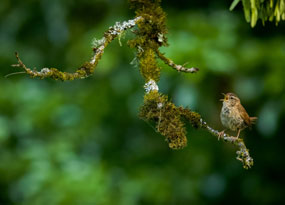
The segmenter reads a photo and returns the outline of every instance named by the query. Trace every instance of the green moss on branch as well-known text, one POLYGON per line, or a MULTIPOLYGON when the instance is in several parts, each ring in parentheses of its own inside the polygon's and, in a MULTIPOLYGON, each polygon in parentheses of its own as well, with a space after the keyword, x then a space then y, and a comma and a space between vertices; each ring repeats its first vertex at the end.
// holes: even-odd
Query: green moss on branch
POLYGON ((42 79, 45 78, 51 78, 57 80, 68 81, 66 80, 82 79, 92 75, 96 67, 104 52, 104 50, 108 45, 110 43, 117 37, 125 30, 133 27, 143 19, 139 16, 134 19, 122 23, 116 22, 116 24, 108 29, 104 34, 103 38, 99 40, 94 40, 95 42, 93 48, 94 54, 90 61, 85 63, 73 73, 63 72, 55 68, 42 68, 39 72, 35 69, 31 69, 26 66, 19 57, 18 53, 16 51, 16 56, 18 63, 11 66, 23 68, 24 72, 28 74, 30 77, 34 78, 38 77, 42 79))
POLYGON ((167 32, 166 22, 166 15, 160 6, 160 0, 130 0, 131 9, 133 7, 136 11, 136 16, 142 16, 143 20, 138 23, 138 30, 134 31, 137 36, 133 39, 128 41, 129 47, 137 49, 137 56, 140 62, 140 70, 142 75, 147 82, 151 79, 158 81, 160 77, 160 72, 161 68, 157 66, 155 51, 160 47, 164 45, 165 47, 167 44, 167 40, 166 36, 167 32))
POLYGON ((157 91, 151 91, 145 95, 144 99, 144 103, 140 110, 139 116, 146 121, 150 122, 155 123, 156 130, 163 135, 168 143, 170 148, 175 149, 179 149, 184 148, 187 144, 185 122, 189 122, 193 127, 198 128, 202 125, 200 121, 201 118, 199 114, 194 112, 189 109, 180 107, 176 107, 172 102, 170 102, 167 96, 162 94, 157 91))

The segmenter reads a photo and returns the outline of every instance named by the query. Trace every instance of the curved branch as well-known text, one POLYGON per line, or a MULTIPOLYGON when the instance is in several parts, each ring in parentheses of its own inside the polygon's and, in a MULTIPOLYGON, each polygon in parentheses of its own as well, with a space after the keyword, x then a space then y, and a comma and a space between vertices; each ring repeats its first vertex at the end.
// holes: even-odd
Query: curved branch
POLYGON ((125 30, 129 29, 135 26, 139 21, 143 20, 143 18, 139 16, 132 20, 126 21, 122 23, 116 22, 116 24, 108 29, 104 34, 103 38, 99 40, 94 40, 93 44, 93 48, 94 54, 90 61, 85 63, 73 73, 63 72, 55 68, 43 68, 39 71, 33 69, 28 68, 21 60, 17 52, 15 53, 18 63, 11 66, 15 67, 19 67, 25 70, 25 72, 32 77, 47 78, 58 79, 63 81, 67 80, 82 79, 89 77, 94 71, 94 70, 102 56, 104 52, 104 50, 108 45, 111 42, 117 37, 125 30))
POLYGON ((199 69, 194 67, 188 68, 184 67, 184 65, 180 65, 176 64, 170 59, 164 56, 164 54, 162 54, 157 48, 156 52, 157 56, 166 64, 179 72, 194 73, 198 72, 199 70, 199 69))

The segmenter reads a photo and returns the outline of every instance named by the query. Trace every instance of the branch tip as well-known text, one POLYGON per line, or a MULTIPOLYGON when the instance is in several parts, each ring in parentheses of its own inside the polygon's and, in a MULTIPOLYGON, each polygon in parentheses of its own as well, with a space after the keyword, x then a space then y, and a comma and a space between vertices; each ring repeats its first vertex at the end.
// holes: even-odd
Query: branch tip
POLYGON ((157 49, 156 48, 156 53, 159 58, 166 64, 179 72, 191 73, 195 73, 199 71, 199 68, 195 68, 195 67, 188 68, 183 65, 187 64, 185 63, 182 65, 175 64, 172 60, 168 58, 162 53, 157 49))

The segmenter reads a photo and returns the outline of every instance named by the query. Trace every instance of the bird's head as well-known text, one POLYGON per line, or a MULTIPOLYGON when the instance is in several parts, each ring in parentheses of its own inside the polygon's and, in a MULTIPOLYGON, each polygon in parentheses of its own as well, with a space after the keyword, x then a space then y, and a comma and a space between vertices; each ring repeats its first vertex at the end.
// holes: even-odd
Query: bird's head
POLYGON ((226 93, 228 94, 221 93, 225 96, 224 97, 223 99, 220 99, 220 101, 224 101, 222 102, 232 106, 237 105, 235 104, 240 103, 240 99, 238 98, 236 94, 232 93, 226 93))

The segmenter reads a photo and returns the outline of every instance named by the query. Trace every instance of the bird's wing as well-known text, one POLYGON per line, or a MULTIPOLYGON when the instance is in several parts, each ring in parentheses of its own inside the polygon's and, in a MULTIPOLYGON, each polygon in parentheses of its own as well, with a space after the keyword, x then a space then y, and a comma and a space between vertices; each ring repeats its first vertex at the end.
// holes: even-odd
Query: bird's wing
POLYGON ((246 125, 250 127, 251 125, 251 124, 250 118, 244 107, 240 104, 240 107, 239 108, 241 116, 244 121, 246 125))

